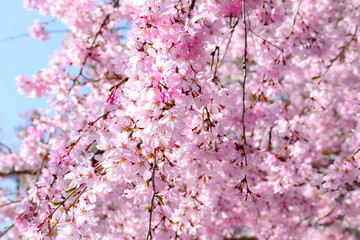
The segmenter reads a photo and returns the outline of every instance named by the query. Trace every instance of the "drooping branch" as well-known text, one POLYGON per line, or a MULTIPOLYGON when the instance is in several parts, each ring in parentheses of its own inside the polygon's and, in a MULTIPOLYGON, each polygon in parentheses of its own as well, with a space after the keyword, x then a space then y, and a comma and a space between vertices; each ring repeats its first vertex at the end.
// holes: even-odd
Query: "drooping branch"
POLYGON ((292 34, 294 33, 294 29, 296 22, 297 16, 299 15, 300 17, 300 9, 302 2, 302 0, 300 0, 295 14, 291 28, 291 29, 287 37, 285 38, 288 39, 289 39, 292 34))
POLYGON ((5 144, 1 142, 0 141, 0 146, 1 146, 7 150, 9 152, 7 153, 12 153, 12 151, 10 147, 9 147, 5 144))
MULTIPOLYGON (((74 207, 75 205, 78 201, 82 194, 86 191, 87 187, 84 187, 81 192, 77 194, 77 196, 73 202, 69 203, 67 207, 64 208, 66 209, 70 209, 70 207, 74 207)), ((60 216, 51 227, 49 230, 48 234, 50 235, 52 234, 54 230, 61 218, 60 216)), ((63 202, 62 204, 64 207, 65 203, 65 202, 63 202)), ((74 194, 74 193, 70 195, 71 196, 75 195, 74 194)), ((78 190, 80 188, 79 186, 78 190)))
MULTIPOLYGON (((108 23, 110 19, 111 14, 107 14, 100 26, 98 30, 95 34, 89 48, 88 47, 88 52, 81 64, 82 65, 79 72, 75 78, 73 79, 73 83, 71 87, 69 88, 68 92, 70 92, 76 84, 77 83, 79 82, 78 79, 81 76, 83 76, 83 71, 88 59, 92 54, 91 52, 94 48, 96 44, 97 39, 102 32, 104 28, 108 23)), ((119 5, 119 0, 118 0, 114 2, 114 6, 112 7, 117 8, 119 5)))
POLYGON ((250 32, 263 41, 272 46, 276 48, 281 51, 282 51, 284 50, 277 45, 264 38, 257 33, 255 32, 250 28, 249 27, 249 32, 250 32))
POLYGON ((0 232, 0 238, 1 238, 10 230, 14 227, 14 224, 11 225, 5 229, 1 234, 0 232))
MULTIPOLYGON (((30 37, 30 34, 28 33, 23 33, 21 34, 12 36, 1 39, 0 40, 0 44, 19 39, 24 38, 30 37)), ((47 35, 48 34, 65 33, 69 31, 65 29, 57 29, 59 30, 54 30, 46 31, 47 35)))
POLYGON ((324 215, 315 220, 312 224, 311 222, 311 225, 315 225, 317 224, 322 220, 329 216, 334 212, 335 208, 332 208, 331 210, 324 215))
POLYGON ((191 0, 191 3, 189 8, 188 17, 191 18, 191 13, 195 6, 196 0, 191 0))
POLYGON ((157 157, 156 152, 157 154, 157 149, 154 149, 153 158, 153 166, 151 179, 152 183, 152 194, 151 201, 149 209, 149 215, 148 230, 146 238, 146 240, 148 240, 152 239, 152 232, 151 234, 152 226, 151 228, 152 220, 153 211, 155 196, 156 198, 156 191, 155 174, 157 166, 157 157))
POLYGON ((219 64, 219 68, 221 66, 225 58, 231 42, 235 28, 238 24, 239 20, 238 18, 235 18, 233 22, 233 18, 231 15, 230 20, 230 30, 231 28, 230 34, 225 50, 222 58, 219 64))
MULTIPOLYGON (((91 127, 97 122, 101 119, 106 119, 110 112, 113 112, 111 111, 107 111, 101 115, 94 120, 95 121, 89 122, 87 123, 88 127, 91 127)), ((71 143, 67 146, 68 152, 67 150, 67 154, 68 156, 73 149, 79 142, 82 138, 81 136, 79 137, 78 137, 76 141, 71 143)), ((117 84, 113 86, 108 90, 109 92, 116 91, 119 87, 127 82, 129 78, 125 78, 117 84)))
POLYGON ((242 64, 243 71, 242 92, 242 116, 241 120, 242 124, 242 134, 241 139, 243 143, 243 148, 245 163, 246 166, 248 164, 247 159, 245 146, 246 144, 246 136, 245 115, 245 111, 246 113, 245 104, 246 87, 247 71, 247 43, 247 29, 245 5, 245 0, 243 0, 242 3, 242 21, 244 28, 244 47, 243 66, 242 64))
POLYGON ((349 162, 350 161, 355 160, 355 156, 360 152, 360 146, 349 158, 345 160, 345 162, 349 162))
POLYGON ((8 176, 13 175, 27 175, 25 174, 32 175, 36 175, 38 171, 34 170, 21 170, 17 171, 13 170, 15 171, 1 172, 0 173, 0 177, 8 176))
MULTIPOLYGON (((324 79, 324 77, 329 71, 333 66, 334 64, 338 59, 343 62, 345 58, 345 51, 349 49, 350 44, 354 41, 357 41, 357 37, 356 35, 358 30, 358 26, 357 24, 355 30, 353 34, 350 33, 346 36, 351 36, 350 40, 349 40, 340 48, 340 52, 334 58, 330 60, 330 64, 326 66, 326 70, 318 76, 316 76, 312 77, 312 80, 317 80, 318 78, 317 86, 316 84, 315 90, 317 90, 320 84, 324 79)), ((299 114, 299 116, 301 116, 305 114, 307 109, 309 105, 312 101, 316 102, 321 106, 324 111, 326 109, 319 103, 318 103, 314 97, 310 97, 307 101, 305 105, 301 110, 299 114)))
POLYGON ((0 208, 10 205, 22 202, 18 200, 16 201, 12 201, 7 203, 3 203, 5 204, 0 205, 0 208))

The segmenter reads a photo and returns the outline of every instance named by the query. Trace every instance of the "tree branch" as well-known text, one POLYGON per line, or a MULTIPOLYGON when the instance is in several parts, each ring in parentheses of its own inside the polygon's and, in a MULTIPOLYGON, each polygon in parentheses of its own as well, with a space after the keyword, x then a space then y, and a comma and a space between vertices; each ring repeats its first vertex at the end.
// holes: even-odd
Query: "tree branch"
POLYGON ((245 116, 245 111, 246 113, 245 104, 246 85, 247 73, 247 30, 245 6, 245 0, 243 0, 242 3, 242 21, 244 28, 244 49, 243 66, 242 64, 243 72, 242 91, 242 116, 241 120, 242 124, 242 137, 244 157, 245 161, 245 165, 247 166, 247 160, 245 147, 246 143, 246 138, 245 133, 246 135, 245 116))
POLYGON ((0 239, 2 237, 10 230, 14 227, 14 224, 11 225, 4 230, 0 235, 0 239))
POLYGON ((300 0, 298 5, 296 13, 294 17, 290 32, 288 36, 287 35, 286 39, 289 39, 292 34, 294 33, 293 30, 294 32, 294 27, 296 23, 296 19, 298 15, 300 15, 299 11, 300 9, 301 3, 302 5, 302 0, 300 0))
MULTIPOLYGON (((101 33, 103 30, 103 29, 107 24, 110 18, 111 14, 107 14, 100 26, 99 30, 96 32, 92 42, 89 48, 88 47, 88 52, 84 59, 80 70, 76 77, 73 79, 73 83, 71 87, 69 88, 68 92, 70 92, 73 88, 75 86, 76 82, 79 82, 78 79, 81 76, 88 59, 92 54, 91 53, 92 50, 94 49, 96 41, 98 37, 101 33)), ((114 6, 112 7, 117 8, 119 5, 119 0, 118 0, 114 2, 114 6)))
POLYGON ((154 159, 152 173, 152 178, 151 176, 152 182, 152 194, 151 203, 149 209, 149 217, 148 230, 146 238, 146 240, 148 240, 152 239, 151 229, 152 219, 153 210, 155 197, 156 195, 156 189, 155 178, 155 174, 157 166, 157 158, 156 153, 157 149, 154 149, 154 153, 153 158, 154 159))
POLYGON ((189 10, 188 17, 191 18, 191 12, 194 8, 195 6, 196 0, 191 0, 191 6, 190 4, 189 10))
POLYGON ((226 55, 231 42, 231 40, 233 36, 234 30, 235 32, 235 27, 236 27, 239 21, 238 17, 237 19, 236 17, 233 23, 232 21, 232 17, 230 17, 230 29, 231 29, 229 38, 225 49, 224 54, 219 64, 219 69, 222 64, 226 55))
POLYGON ((7 153, 12 153, 12 151, 10 147, 9 147, 5 144, 1 142, 0 141, 0 146, 1 146, 7 150, 9 152, 7 153))
POLYGON ((5 203, 1 205, 0 204, 0 208, 13 204, 22 202, 19 200, 16 201, 12 201, 7 203, 5 203))
POLYGON ((17 171, 13 171, 5 172, 0 172, 0 177, 2 177, 12 175, 24 175, 22 174, 36 175, 38 171, 36 170, 21 170, 17 171))

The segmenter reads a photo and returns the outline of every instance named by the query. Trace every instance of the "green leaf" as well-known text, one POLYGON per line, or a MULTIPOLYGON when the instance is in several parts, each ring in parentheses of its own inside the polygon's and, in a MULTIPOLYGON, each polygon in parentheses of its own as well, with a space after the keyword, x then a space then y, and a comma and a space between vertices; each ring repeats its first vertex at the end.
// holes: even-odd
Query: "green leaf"
POLYGON ((134 129, 128 126, 125 126, 124 129, 126 131, 132 131, 134 129))
POLYGON ((74 190, 76 188, 69 188, 65 190, 65 193, 68 193, 74 190))
POLYGON ((158 195, 156 195, 156 196, 161 204, 161 205, 165 205, 164 204, 162 197, 158 195))

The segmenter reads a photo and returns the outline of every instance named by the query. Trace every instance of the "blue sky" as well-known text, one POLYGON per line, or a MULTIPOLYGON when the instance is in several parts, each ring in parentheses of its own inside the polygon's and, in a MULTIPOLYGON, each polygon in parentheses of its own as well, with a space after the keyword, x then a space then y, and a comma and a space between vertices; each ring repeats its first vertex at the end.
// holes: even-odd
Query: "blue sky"
MULTIPOLYGON (((51 34, 51 38, 44 42, 27 37, 23 37, 3 42, 1 40, 6 39, 13 36, 17 36, 28 33, 28 26, 32 25, 35 19, 39 19, 43 21, 48 21, 53 19, 49 17, 40 16, 37 11, 26 11, 22 6, 22 1, 7 1, 0 10, 0 22, 1 28, 0 35, 0 50, 1 54, 0 61, 0 141, 11 146, 15 146, 15 142, 13 137, 15 128, 24 124, 19 118, 19 114, 29 109, 38 108, 43 108, 47 107, 45 99, 31 99, 19 94, 16 89, 14 79, 16 75, 23 74, 26 76, 30 76, 41 69, 46 67, 50 56, 56 49, 60 49, 60 43, 64 33, 57 33, 51 34)), ((46 30, 66 30, 65 26, 56 21, 46 26, 46 30)))

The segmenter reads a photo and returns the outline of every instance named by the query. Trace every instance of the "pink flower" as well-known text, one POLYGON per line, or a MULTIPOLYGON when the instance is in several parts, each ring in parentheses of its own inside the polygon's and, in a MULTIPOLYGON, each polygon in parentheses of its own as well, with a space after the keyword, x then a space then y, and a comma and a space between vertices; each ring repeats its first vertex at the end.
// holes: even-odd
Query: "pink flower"
POLYGON ((38 20, 35 20, 34 25, 30 26, 29 29, 29 34, 32 38, 37 39, 41 40, 39 41, 44 41, 49 39, 51 37, 45 31, 44 26, 45 25, 38 20))

